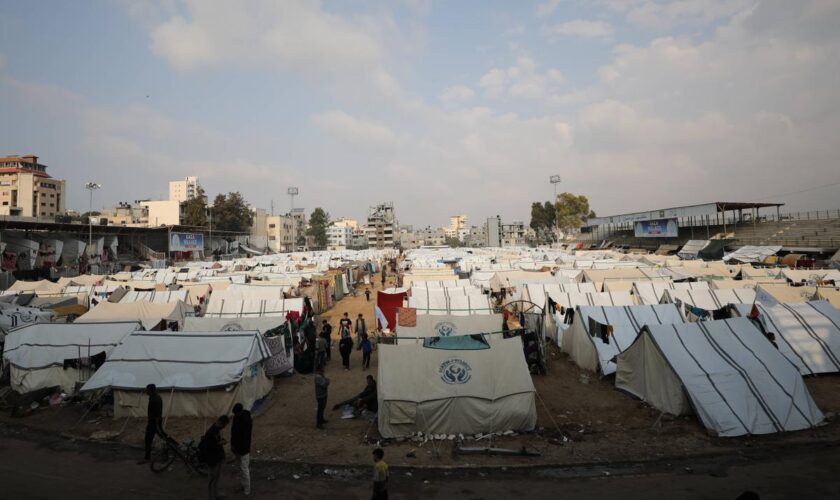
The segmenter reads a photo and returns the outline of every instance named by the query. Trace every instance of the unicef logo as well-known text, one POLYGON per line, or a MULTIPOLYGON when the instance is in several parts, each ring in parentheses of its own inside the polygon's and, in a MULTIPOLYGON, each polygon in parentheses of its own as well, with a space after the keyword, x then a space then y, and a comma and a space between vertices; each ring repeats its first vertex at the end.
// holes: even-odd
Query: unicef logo
POLYGON ((228 323, 223 326, 220 331, 241 331, 244 329, 243 328, 240 324, 236 323, 228 323))
POLYGON ((455 325, 450 322, 443 321, 437 323, 434 327, 434 331, 441 337, 447 337, 452 335, 456 333, 457 329, 455 325))
POLYGON ((458 359, 451 359, 442 363, 439 369, 441 379, 448 384, 465 384, 471 379, 471 367, 465 361, 458 359))

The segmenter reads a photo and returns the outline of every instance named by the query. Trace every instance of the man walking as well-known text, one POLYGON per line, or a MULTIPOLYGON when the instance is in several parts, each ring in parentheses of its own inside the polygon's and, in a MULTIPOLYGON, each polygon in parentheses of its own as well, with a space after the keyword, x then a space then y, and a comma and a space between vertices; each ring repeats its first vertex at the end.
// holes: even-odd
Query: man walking
POLYGON ((388 500, 388 493, 387 488, 389 475, 388 466, 384 461, 384 452, 380 447, 373 450, 374 471, 373 478, 373 489, 372 500, 388 500))
POLYGON ((157 393, 155 384, 148 384, 145 391, 148 396, 147 417, 147 424, 145 432, 145 452, 144 459, 137 463, 142 464, 148 463, 151 459, 151 450, 155 435, 163 433, 162 422, 162 400, 159 394, 157 393))
POLYGON ((368 337, 366 324, 363 315, 359 313, 355 323, 355 332, 360 342, 368 337))
POLYGON ((324 376, 323 369, 317 369, 314 379, 315 387, 315 393, 317 404, 316 427, 318 429, 323 429, 323 424, 328 423, 324 418, 324 411, 326 407, 328 394, 328 388, 330 380, 324 376))
POLYGON ((342 318, 339 323, 340 331, 340 338, 344 338, 346 336, 350 336, 351 332, 352 323, 349 317, 348 313, 345 312, 342 318))
POLYGON ((322 328, 321 335, 326 341, 326 359, 328 362, 331 358, 331 338, 332 328, 328 321, 325 318, 322 322, 322 328))
POLYGON ((369 302, 370 297, 371 293, 370 289, 366 287, 364 294, 365 294, 366 298, 366 302, 369 302))
POLYGON ((221 470, 225 457, 224 445, 225 441, 221 435, 221 431, 226 427, 229 422, 229 416, 223 415, 216 420, 207 431, 203 437, 199 445, 199 452, 203 460, 208 466, 208 475, 209 479, 208 486, 208 496, 209 500, 216 500, 222 497, 217 490, 221 475, 221 470))
POLYGON ((342 363, 345 370, 350 370, 350 357, 353 347, 353 343, 351 331, 352 322, 349 318, 348 313, 344 313, 344 317, 340 321, 340 330, 339 351, 342 358, 342 363))
POLYGON ((252 429, 252 421, 250 411, 244 409, 241 403, 237 403, 232 410, 234 416, 231 428, 231 439, 230 441, 231 449, 236 459, 236 463, 239 470, 240 484, 244 495, 250 496, 250 452, 252 429))
POLYGON ((327 341, 323 336, 319 336, 316 340, 315 345, 315 369, 322 369, 325 367, 327 356, 327 341))

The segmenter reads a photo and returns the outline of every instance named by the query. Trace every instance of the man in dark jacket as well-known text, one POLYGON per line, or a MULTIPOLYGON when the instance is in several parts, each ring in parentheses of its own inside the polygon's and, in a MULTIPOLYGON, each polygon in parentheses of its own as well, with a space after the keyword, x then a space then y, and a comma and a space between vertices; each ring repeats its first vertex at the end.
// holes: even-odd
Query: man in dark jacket
POLYGON ((328 321, 325 318, 322 322, 322 326, 321 337, 326 340, 326 359, 328 362, 331 358, 331 338, 332 328, 328 321))
POLYGON ((252 429, 252 424, 251 413, 243 408, 242 404, 237 403, 232 410, 234 416, 232 421, 230 442, 231 450, 236 458, 235 462, 239 470, 240 482, 244 495, 250 496, 250 452, 252 429))
POLYGON ((148 396, 147 417, 147 424, 145 432, 145 452, 144 459, 137 463, 142 464, 148 463, 151 459, 151 451, 153 442, 155 435, 163 433, 162 422, 162 400, 159 394, 157 393, 155 384, 148 384, 145 391, 148 396))
POLYGON ((229 418, 226 414, 218 418, 206 432, 199 445, 203 460, 207 464, 209 469, 208 474, 209 479, 208 488, 208 496, 209 500, 216 500, 221 497, 218 491, 218 486, 221 475, 221 468, 225 458, 224 446, 225 442, 221 435, 221 431, 226 427, 229 422, 229 418))
POLYGON ((317 403, 316 428, 321 429, 323 428, 323 424, 328 422, 324 418, 324 410, 327 404, 328 388, 330 380, 324 376, 323 369, 318 369, 314 378, 316 399, 317 403))

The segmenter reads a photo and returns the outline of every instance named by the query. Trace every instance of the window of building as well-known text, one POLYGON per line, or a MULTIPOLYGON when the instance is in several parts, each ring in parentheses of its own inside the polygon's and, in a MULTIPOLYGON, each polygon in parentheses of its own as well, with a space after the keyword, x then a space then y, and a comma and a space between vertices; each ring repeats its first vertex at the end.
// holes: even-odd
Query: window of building
POLYGON ((9 204, 9 202, 7 201, 3 201, 2 204, 4 206, 8 206, 9 204))

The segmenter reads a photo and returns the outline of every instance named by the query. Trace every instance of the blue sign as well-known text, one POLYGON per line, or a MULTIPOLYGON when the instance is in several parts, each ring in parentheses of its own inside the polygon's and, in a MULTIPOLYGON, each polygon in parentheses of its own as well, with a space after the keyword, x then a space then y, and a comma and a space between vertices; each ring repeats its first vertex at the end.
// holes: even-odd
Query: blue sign
POLYGON ((448 384, 465 384, 471 379, 471 367, 465 361, 456 358, 448 360, 442 363, 439 369, 441 379, 448 384))
POLYGON ((678 237, 678 222, 676 218, 671 218, 667 219, 660 219, 644 221, 638 221, 634 223, 634 231, 635 237, 671 237, 673 238, 678 237))
POLYGON ((201 233, 180 233, 172 232, 170 239, 170 251, 175 252, 204 251, 204 235, 201 233))

